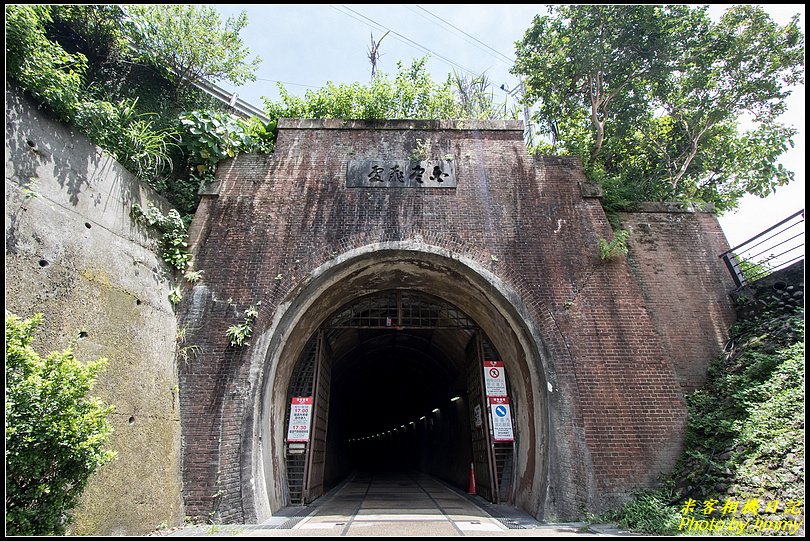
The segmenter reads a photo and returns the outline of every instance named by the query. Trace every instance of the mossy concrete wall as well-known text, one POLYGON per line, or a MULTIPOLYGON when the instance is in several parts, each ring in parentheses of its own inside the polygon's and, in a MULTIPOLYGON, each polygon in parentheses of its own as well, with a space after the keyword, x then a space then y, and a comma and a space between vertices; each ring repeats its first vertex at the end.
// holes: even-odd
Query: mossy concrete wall
POLYGON ((72 531, 79 534, 123 535, 146 533, 161 524, 176 525, 184 520, 181 492, 180 455, 181 440, 175 351, 176 319, 168 299, 170 270, 155 252, 155 238, 133 221, 130 210, 133 203, 166 205, 158 197, 107 155, 69 127, 51 119, 17 91, 6 89, 5 260, 6 310, 25 318, 41 311, 46 321, 34 345, 41 354, 73 346, 79 359, 108 358, 108 364, 93 392, 116 409, 109 417, 114 429, 111 446, 117 453, 117 459, 94 474, 76 512, 72 531))

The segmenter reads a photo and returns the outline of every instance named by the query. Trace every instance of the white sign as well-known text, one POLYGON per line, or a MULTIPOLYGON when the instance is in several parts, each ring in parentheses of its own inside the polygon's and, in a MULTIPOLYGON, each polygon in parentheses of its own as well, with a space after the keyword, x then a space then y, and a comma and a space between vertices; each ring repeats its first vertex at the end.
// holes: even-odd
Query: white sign
POLYGON ((505 373, 504 365, 502 361, 484 361, 484 366, 485 386, 486 396, 503 397, 507 397, 505 373))
POLYGON ((488 397, 492 423, 493 442, 513 442, 514 438, 509 401, 508 397, 488 397))
POLYGON ((292 397, 290 416, 287 437, 287 442, 309 442, 309 437, 312 411, 313 397, 292 397))

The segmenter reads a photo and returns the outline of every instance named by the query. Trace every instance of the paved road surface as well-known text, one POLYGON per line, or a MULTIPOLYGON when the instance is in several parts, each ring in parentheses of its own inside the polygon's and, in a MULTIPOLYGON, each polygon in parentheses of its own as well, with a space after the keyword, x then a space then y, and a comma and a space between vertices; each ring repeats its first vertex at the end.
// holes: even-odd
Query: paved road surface
POLYGON ((399 536, 587 536, 619 534, 617 530, 608 527, 590 528, 581 523, 552 525, 539 523, 532 517, 511 506, 501 505, 495 506, 476 496, 470 496, 428 475, 419 473, 359 473, 308 507, 289 508, 260 525, 218 525, 187 528, 167 534, 173 536, 399 536))

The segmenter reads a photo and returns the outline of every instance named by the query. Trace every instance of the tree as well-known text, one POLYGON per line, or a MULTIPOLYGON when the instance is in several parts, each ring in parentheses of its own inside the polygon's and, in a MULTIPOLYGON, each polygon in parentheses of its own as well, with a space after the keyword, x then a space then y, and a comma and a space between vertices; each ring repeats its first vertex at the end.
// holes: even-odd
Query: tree
POLYGON ((803 38, 796 18, 784 28, 773 22, 759 6, 733 6, 717 24, 710 20, 705 7, 634 5, 551 7, 549 16, 537 16, 517 46, 517 60, 512 72, 526 76, 526 101, 539 103, 535 119, 551 141, 541 150, 580 155, 591 178, 605 184, 607 205, 617 209, 635 201, 677 199, 710 202, 720 211, 734 207, 745 192, 763 196, 793 179, 793 174, 777 163, 796 131, 775 121, 784 108, 789 86, 803 82, 803 38), (741 120, 750 120, 754 127, 742 133, 739 128, 741 120))
POLYGON ((145 5, 128 5, 125 9, 134 45, 145 60, 163 70, 164 75, 178 87, 178 94, 193 82, 203 79, 213 81, 227 80, 236 85, 255 80, 255 71, 261 61, 258 56, 249 61, 249 49, 243 44, 240 32, 247 24, 247 15, 243 10, 237 18, 229 17, 224 23, 215 9, 204 5, 145 5))
POLYGON ((5 9, 6 21, 6 32, 7 74, 38 100, 50 108, 61 120, 72 121, 80 102, 80 95, 83 89, 84 75, 87 68, 87 58, 81 54, 70 54, 60 45, 49 40, 46 34, 45 25, 52 22, 50 6, 26 5, 7 5, 5 9))
POLYGON ((50 5, 54 24, 48 25, 49 38, 61 44, 72 52, 80 52, 87 57, 89 66, 92 67, 129 58, 130 52, 123 25, 124 13, 121 7, 116 5, 50 5))
POLYGON ((42 324, 41 314, 25 320, 7 312, 6 317, 6 384, 5 419, 6 443, 6 533, 10 535, 58 535, 64 533, 69 518, 67 514, 75 505, 91 474, 114 457, 114 452, 105 449, 111 429, 106 417, 111 408, 105 406, 97 399, 88 397, 96 376, 107 360, 101 359, 85 364, 78 361, 70 349, 52 353, 43 360, 31 346, 35 329, 42 324))
POLYGON ((485 73, 479 76, 470 76, 454 71, 452 75, 452 83, 459 102, 461 117, 479 120, 517 118, 518 113, 516 108, 508 109, 505 96, 503 103, 497 103, 491 82, 485 73))

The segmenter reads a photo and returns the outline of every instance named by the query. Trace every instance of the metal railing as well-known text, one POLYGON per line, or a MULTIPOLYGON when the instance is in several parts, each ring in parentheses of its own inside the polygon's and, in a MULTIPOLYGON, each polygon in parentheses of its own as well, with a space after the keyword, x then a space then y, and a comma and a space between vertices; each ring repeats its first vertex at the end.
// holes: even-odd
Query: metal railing
POLYGON ((188 79, 193 85, 204 92, 226 104, 237 114, 245 118, 249 118, 252 116, 258 117, 261 121, 265 123, 269 122, 269 118, 264 114, 264 111, 239 98, 237 93, 230 93, 214 83, 201 78, 194 80, 188 79))
POLYGON ((804 208, 741 244, 727 251, 720 255, 732 276, 738 289, 768 275, 793 263, 804 259, 804 208))

